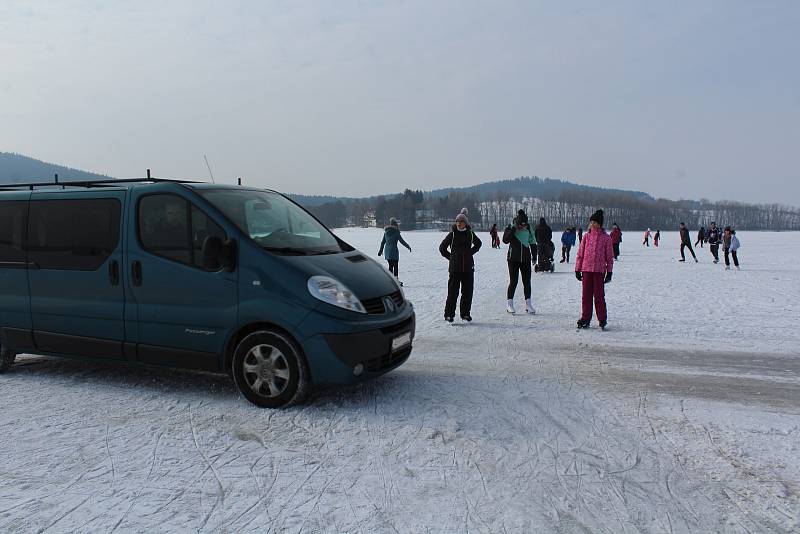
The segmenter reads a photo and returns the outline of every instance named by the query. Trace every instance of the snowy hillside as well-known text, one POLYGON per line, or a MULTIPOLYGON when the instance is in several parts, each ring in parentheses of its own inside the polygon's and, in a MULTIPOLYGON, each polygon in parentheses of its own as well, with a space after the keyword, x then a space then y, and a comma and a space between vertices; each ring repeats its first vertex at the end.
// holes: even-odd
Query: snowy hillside
MULTIPOLYGON (((532 276, 537 316, 510 316, 504 312, 507 277, 505 250, 492 250, 486 233, 478 256, 472 325, 449 325, 442 320, 448 266, 437 250, 443 232, 403 232, 414 253, 401 250, 400 277, 417 311, 417 337, 411 359, 395 372, 363 386, 319 390, 305 406, 281 411, 259 410, 243 400, 227 376, 25 356, 0 380, 5 409, 0 417, 0 444, 5 452, 0 470, 0 532, 585 532, 798 532, 800 521, 800 233, 740 233, 742 271, 727 271, 712 263, 708 248, 697 250, 701 263, 678 263, 677 233, 664 233, 660 248, 642 248, 640 232, 626 232, 612 283, 608 285, 609 331, 575 329, 581 292, 570 265, 558 264, 556 273, 532 276)), ((381 230, 342 229, 339 236, 374 258, 380 244, 381 230)))

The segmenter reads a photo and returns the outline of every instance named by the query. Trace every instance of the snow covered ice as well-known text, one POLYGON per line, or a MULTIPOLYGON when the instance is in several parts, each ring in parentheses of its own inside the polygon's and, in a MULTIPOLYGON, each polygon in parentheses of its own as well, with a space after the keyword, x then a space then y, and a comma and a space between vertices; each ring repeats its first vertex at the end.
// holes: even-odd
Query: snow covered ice
MULTIPOLYGON (((800 520, 800 233, 740 233, 742 271, 724 271, 724 265, 713 265, 707 248, 696 249, 700 263, 678 263, 678 233, 662 232, 661 247, 642 248, 639 231, 625 232, 621 260, 607 289, 610 329, 576 331, 581 287, 572 274, 573 264, 557 264, 556 272, 533 274, 535 316, 507 315, 505 250, 492 250, 487 233, 477 257, 472 325, 450 326, 443 319, 448 264, 437 252, 441 232, 403 232, 414 252, 401 251, 400 278, 417 312, 417 337, 410 361, 385 377, 360 386, 319 390, 306 405, 286 410, 260 410, 244 400, 226 376, 22 355, 0 382, 4 408, 0 421, 3 461, 0 467, 0 532, 574 532, 798 532, 800 520)), ((374 229, 342 229, 338 235, 375 258, 382 232, 374 229)), ((519 285, 515 305, 525 307, 519 285)))

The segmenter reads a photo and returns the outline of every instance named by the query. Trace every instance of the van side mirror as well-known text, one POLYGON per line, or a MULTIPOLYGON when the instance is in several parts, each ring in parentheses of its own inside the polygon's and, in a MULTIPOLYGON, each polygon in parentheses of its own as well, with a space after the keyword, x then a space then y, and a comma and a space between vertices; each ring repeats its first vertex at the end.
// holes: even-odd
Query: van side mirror
POLYGON ((201 251, 202 261, 202 266, 205 270, 212 271, 217 271, 223 268, 229 272, 234 271, 236 266, 236 242, 231 239, 224 242, 219 236, 207 236, 203 242, 201 251))

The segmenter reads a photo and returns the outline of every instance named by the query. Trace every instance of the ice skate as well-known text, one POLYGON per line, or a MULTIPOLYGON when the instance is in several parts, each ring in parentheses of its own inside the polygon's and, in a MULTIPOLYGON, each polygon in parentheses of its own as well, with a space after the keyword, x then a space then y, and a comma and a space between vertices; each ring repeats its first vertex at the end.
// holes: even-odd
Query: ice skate
POLYGON ((472 318, 470 314, 465 314, 467 315, 462 315, 461 318, 463 322, 467 322, 468 323, 472 321, 472 318))
POLYGON ((603 320, 604 321, 599 321, 599 327, 603 330, 605 330, 607 325, 607 321, 603 320))
POLYGON ((506 309, 507 313, 514 314, 516 314, 516 311, 514 307, 513 299, 509 299, 508 301, 507 299, 507 305, 506 309))
POLYGON ((449 323, 453 323, 454 319, 454 317, 450 316, 445 316, 445 320, 449 323))
POLYGON ((581 319, 577 321, 577 328, 580 329, 588 328, 590 324, 590 321, 585 321, 581 319))
POLYGON ((536 311, 532 303, 532 299, 526 299, 526 313, 531 315, 535 315, 536 311))

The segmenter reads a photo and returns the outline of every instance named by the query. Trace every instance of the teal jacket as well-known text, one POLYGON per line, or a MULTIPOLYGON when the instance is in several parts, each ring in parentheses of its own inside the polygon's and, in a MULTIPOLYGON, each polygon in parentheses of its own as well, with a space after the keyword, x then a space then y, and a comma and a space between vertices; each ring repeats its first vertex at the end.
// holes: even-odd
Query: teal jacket
POLYGON ((384 235, 379 249, 378 256, 383 255, 387 261, 399 261, 399 251, 398 242, 405 246, 410 252, 411 248, 404 240, 401 235, 399 228, 395 226, 387 226, 384 231, 384 235))

